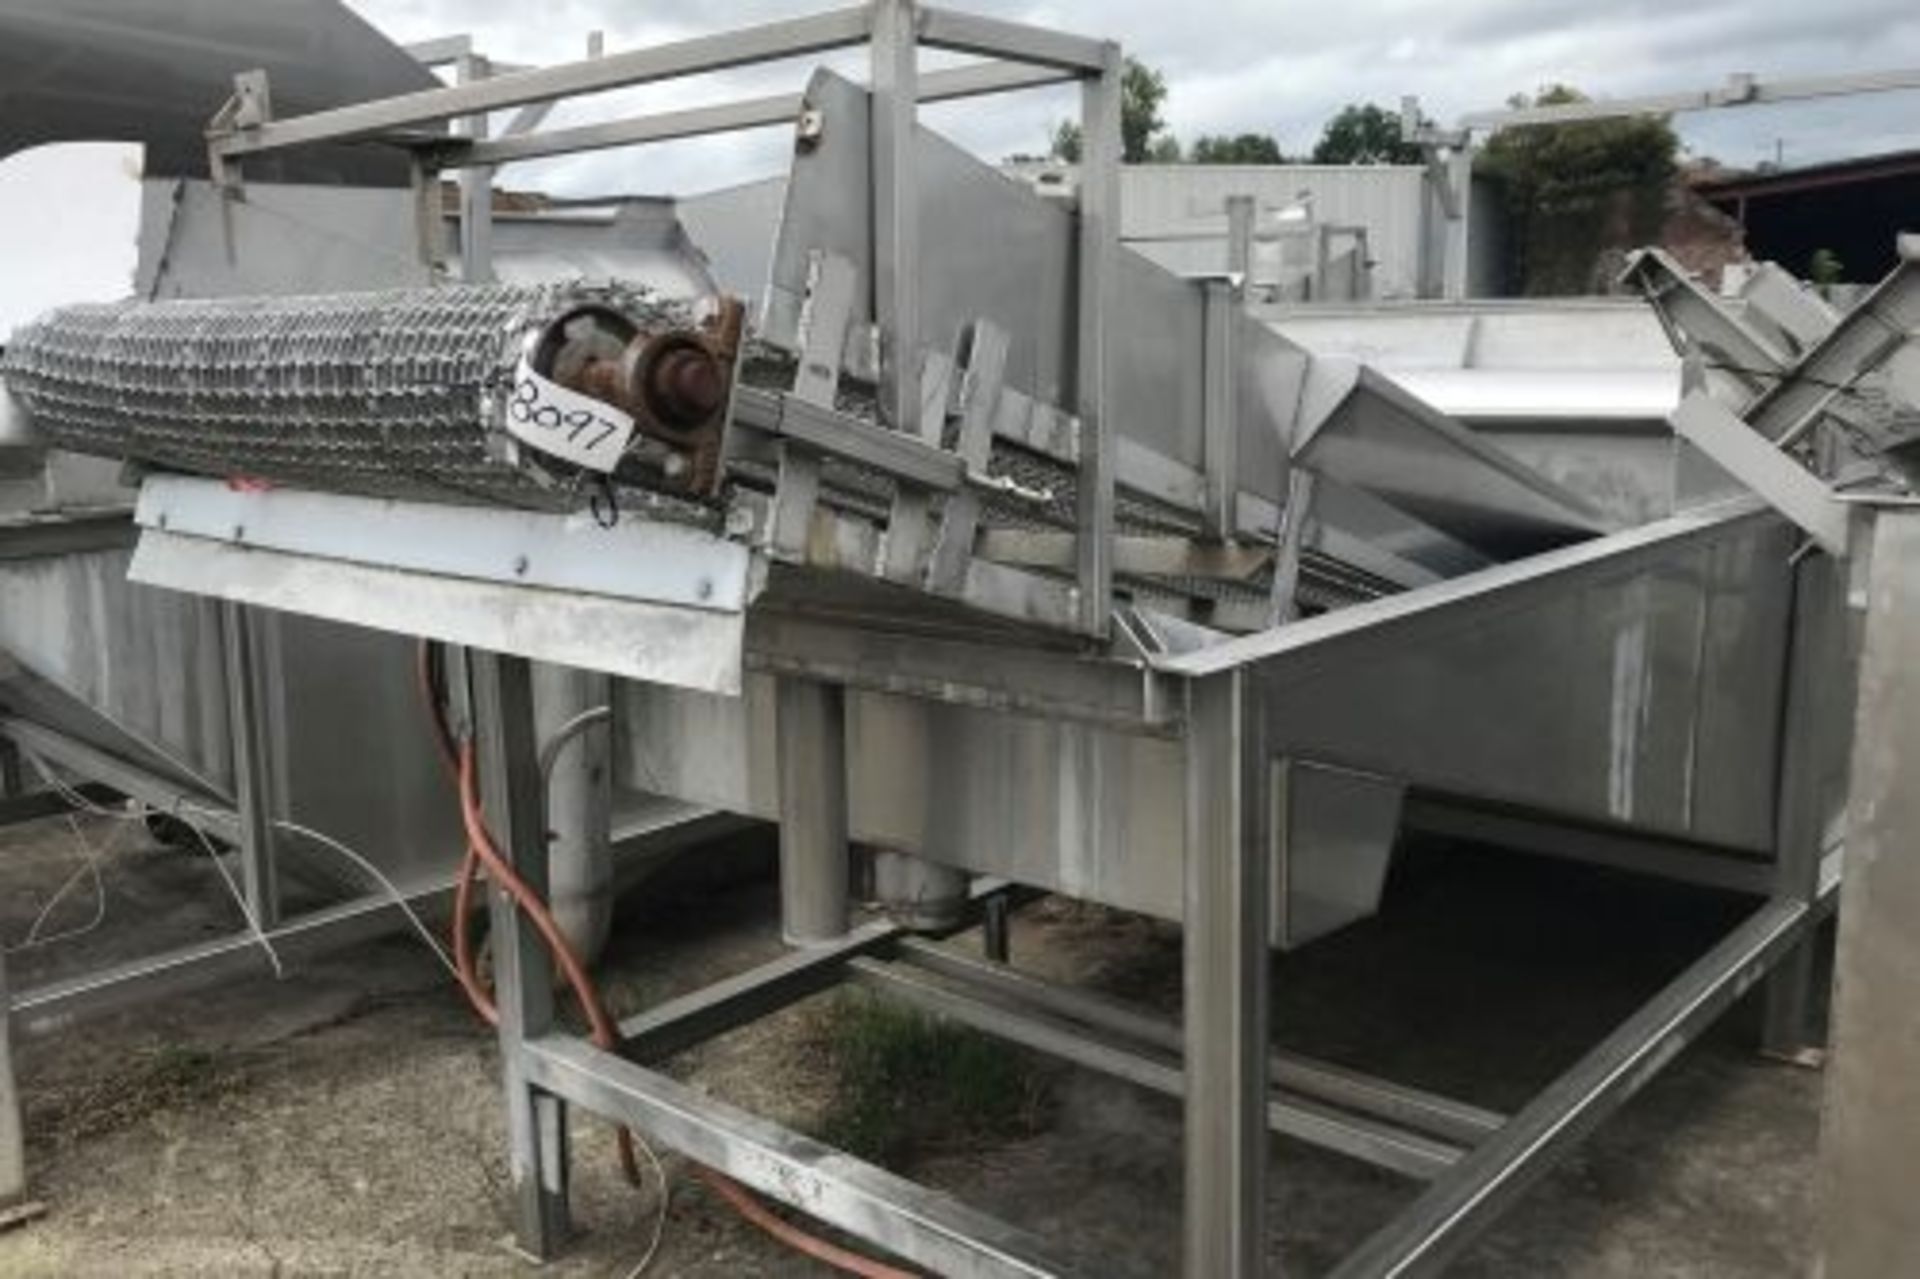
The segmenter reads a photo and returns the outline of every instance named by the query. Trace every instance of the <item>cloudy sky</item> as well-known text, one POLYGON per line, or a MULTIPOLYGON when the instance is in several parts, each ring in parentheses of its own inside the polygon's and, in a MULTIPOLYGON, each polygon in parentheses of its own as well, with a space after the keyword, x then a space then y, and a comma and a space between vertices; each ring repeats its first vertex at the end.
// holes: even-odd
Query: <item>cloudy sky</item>
MULTIPOLYGON (((947 0, 962 7, 1114 38, 1167 76, 1169 124, 1180 137, 1247 130, 1275 134, 1290 153, 1308 150, 1327 117, 1348 101, 1396 102, 1414 92, 1442 122, 1548 83, 1565 81, 1603 97, 1704 88, 1739 70, 1773 77, 1920 66, 1920 0, 1343 0, 947 0)), ((17 321, 62 302, 121 296, 129 287, 138 202, 138 148, 96 144, 31 152, 0 160, 0 341, 17 321), (60 220, 48 222, 40 192, 67 193, 60 220)), ((678 0, 348 0, 363 16, 398 41, 470 31, 482 50, 503 61, 546 63, 582 56, 588 31, 602 29, 613 51, 814 10, 835 0, 678 0)), ((1789 165, 1920 146, 1920 92, 1870 98, 1709 113, 1678 120, 1692 151, 1747 165, 1781 154, 1789 165)), ((566 194, 690 193, 780 171, 787 139, 775 130, 510 167, 502 182, 566 194)), ((1051 124, 1075 109, 1067 91, 1054 89, 929 109, 928 121, 989 157, 1042 149, 1051 124)), ((803 64, 601 96, 560 108, 552 123, 576 123, 625 110, 690 105, 744 93, 791 91, 804 80, 803 64)))
MULTIPOLYGON (((1179 136, 1250 130, 1275 134, 1289 152, 1308 150, 1325 119, 1347 101, 1394 103, 1414 92, 1442 122, 1550 82, 1571 83, 1601 97, 1706 87, 1737 71, 1776 76, 1920 66, 1920 2, 1897 0, 1358 0, 1325 5, 1256 0, 949 0, 962 7, 1114 38, 1168 77, 1168 121, 1179 136)), ((469 30, 493 57, 539 63, 579 56, 588 30, 605 30, 609 49, 628 48, 734 24, 809 12, 829 0, 736 0, 700 5, 649 0, 553 0, 529 23, 527 5, 507 0, 348 0, 367 19, 400 40, 469 30)), ((1711 113, 1679 121, 1691 149, 1738 165, 1774 157, 1777 147, 1789 164, 1920 145, 1920 93, 1869 100, 1711 113)), ((702 189, 777 169, 783 141, 765 134, 716 147, 709 142, 554 162, 509 172, 507 182, 577 191, 702 189)), ((990 156, 1042 148, 1049 122, 1067 115, 1071 102, 1057 89, 930 112, 935 124, 990 156)), ((624 103, 709 100, 735 88, 792 86, 798 77, 789 71, 771 80, 734 78, 628 96, 624 103)), ((587 119, 623 102, 612 98, 572 107, 570 119, 587 119)))

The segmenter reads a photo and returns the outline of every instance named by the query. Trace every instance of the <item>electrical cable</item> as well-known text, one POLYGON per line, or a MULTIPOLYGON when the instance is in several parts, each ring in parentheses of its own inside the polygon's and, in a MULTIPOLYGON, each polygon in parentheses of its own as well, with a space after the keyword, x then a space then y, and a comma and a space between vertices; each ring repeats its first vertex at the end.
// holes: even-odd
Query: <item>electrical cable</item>
POLYGON ((433 933, 419 917, 405 895, 373 862, 341 841, 318 830, 290 820, 278 819, 272 823, 276 828, 290 832, 332 850, 348 860, 377 883, 406 918, 443 967, 458 982, 459 974, 452 960, 433 933))
POLYGON ((651 1165, 657 1186, 658 1202, 648 1246, 640 1258, 626 1273, 625 1279, 640 1279, 655 1259, 662 1244, 669 1207, 670 1184, 665 1168, 650 1143, 642 1140, 637 1143, 651 1165))
MULTIPOLYGON (((452 758, 468 846, 457 885, 453 938, 459 980, 477 1014, 490 1025, 498 1025, 498 1008, 472 965, 467 911, 473 882, 481 870, 522 911, 545 942, 587 1018, 593 1043, 608 1052, 619 1052, 619 1033, 605 1010, 598 989, 541 898, 525 883, 502 853, 485 824, 478 788, 475 751, 471 738, 457 738, 445 719, 431 643, 423 641, 417 666, 421 689, 443 758, 452 758)), ((694 1163, 694 1174, 744 1219, 786 1246, 860 1279, 916 1279, 914 1273, 836 1246, 777 1216, 744 1187, 713 1168, 694 1163)), ((550 768, 566 738, 597 721, 609 708, 600 707, 573 718, 540 755, 544 770, 550 768)), ((632 1130, 622 1126, 617 1130, 622 1167, 629 1180, 639 1185, 632 1130)), ((641 1141, 660 1176, 661 1200, 657 1229, 663 1229, 667 1203, 667 1182, 657 1156, 641 1141)), ((641 1274, 658 1249, 657 1235, 631 1276, 641 1274)))
POLYGON ((112 852, 126 826, 118 825, 102 848, 95 849, 82 831, 75 816, 70 812, 64 816, 72 838, 81 850, 81 863, 68 875, 40 909, 22 941, 5 949, 6 954, 16 954, 84 936, 98 928, 107 915, 107 893, 99 862, 112 852), (43 936, 41 931, 57 906, 80 880, 90 874, 94 885, 95 908, 93 916, 85 923, 43 936))
POLYGON ((182 818, 183 823, 192 831, 206 852, 253 935, 268 957, 277 981, 285 978, 285 969, 277 950, 246 900, 244 894, 224 864, 218 851, 204 829, 193 821, 182 818))
MULTIPOLYGON (((201 826, 175 812, 176 816, 195 834, 239 910, 250 932, 266 954, 277 979, 284 979, 285 971, 281 958, 222 860, 218 851, 201 826)), ((21 745, 20 752, 49 786, 72 806, 95 815, 126 822, 143 821, 149 812, 160 811, 134 800, 132 812, 116 812, 95 804, 57 776, 49 764, 38 753, 21 745)), ((182 801, 177 808, 190 808, 195 806, 182 801)))
POLYGON ((52 767, 38 752, 23 744, 16 743, 16 748, 40 776, 43 782, 73 808, 97 816, 117 821, 137 820, 139 815, 125 810, 108 809, 97 804, 59 777, 52 767))

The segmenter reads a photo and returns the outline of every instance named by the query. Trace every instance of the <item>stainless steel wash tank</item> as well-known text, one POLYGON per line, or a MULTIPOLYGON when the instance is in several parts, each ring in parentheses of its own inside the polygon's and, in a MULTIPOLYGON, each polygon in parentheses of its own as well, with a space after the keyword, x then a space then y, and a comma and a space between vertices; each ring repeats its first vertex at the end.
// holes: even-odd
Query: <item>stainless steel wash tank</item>
MULTIPOLYGON (((472 646, 476 732, 491 766, 490 814, 531 879, 545 870, 514 794, 531 761, 525 657, 615 673, 617 767, 633 786, 781 820, 788 960, 629 1022, 627 1061, 551 1031, 541 958, 508 908, 495 914, 496 941, 517 957, 501 975, 520 1239, 536 1253, 556 1247, 565 1213, 543 1124, 563 1101, 622 1117, 742 1180, 943 1273, 1046 1273, 1038 1241, 683 1089, 640 1063, 843 975, 864 953, 902 960, 897 927, 847 928, 847 840, 918 859, 922 887, 964 870, 1184 922, 1187 1012, 1170 1086, 1187 1096, 1187 1270, 1199 1275, 1258 1269, 1267 1125, 1435 1181, 1351 1266, 1375 1274, 1444 1254, 1649 1074, 1628 1067, 1690 1032, 1793 947, 1823 904, 1818 838, 1837 754, 1813 725, 1800 669, 1830 636, 1836 596, 1825 560, 1795 562, 1796 533, 1756 501, 1736 497, 1625 529, 1356 362, 1312 357, 1243 314, 1230 281, 1183 282, 1118 249, 1110 222, 1119 61, 1113 46, 886 0, 878 5, 285 122, 270 119, 214 137, 221 160, 760 57, 872 42, 875 91, 820 72, 800 97, 711 109, 736 126, 798 120, 796 153, 759 328, 760 373, 732 389, 717 483, 661 507, 660 480, 616 472, 619 520, 494 507, 153 477, 143 486, 138 580, 472 646), (1406 808, 1458 814, 1570 853, 1761 893, 1772 903, 1534 1105, 1508 1120, 1381 1084, 1284 1067, 1270 1106, 1265 984, 1270 946, 1298 945, 1372 911, 1406 808), (916 98, 999 91, 1063 77, 1083 82, 1089 161, 1076 213, 1042 201, 913 123, 916 98), (919 76, 917 44, 1008 59, 919 76)), ((10 357, 9 382, 51 433, 97 427, 53 403, 31 354, 10 357)), ((520 142, 414 143, 437 166, 481 165, 529 154, 520 142)), ((710 130, 694 110, 600 131, 591 146, 710 130)), ((499 440, 504 407, 476 389, 461 438, 499 440)), ((506 448, 489 456, 564 486, 566 470, 506 448)), ((234 466, 273 479, 269 456, 238 440, 234 466)), ((1040 1014, 1005 1010, 988 1027, 1016 1037, 1040 1014)), ((663 463, 647 473, 684 488, 688 471, 663 463)))

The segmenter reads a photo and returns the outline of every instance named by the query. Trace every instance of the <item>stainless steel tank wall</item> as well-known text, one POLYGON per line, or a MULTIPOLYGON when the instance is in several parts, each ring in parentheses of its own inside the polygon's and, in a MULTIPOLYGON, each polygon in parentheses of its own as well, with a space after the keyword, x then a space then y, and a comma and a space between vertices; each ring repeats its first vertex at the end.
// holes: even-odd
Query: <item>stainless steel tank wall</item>
MULTIPOLYGON (((1416 788, 1766 856, 1771 855, 1778 722, 1789 636, 1791 532, 1770 515, 1747 507, 1681 517, 1217 646, 1217 661, 1250 670, 1273 753, 1416 788)), ((851 689, 846 697, 850 822, 853 838, 1168 919, 1180 916, 1184 744, 1176 735, 851 689)), ((754 674, 739 700, 628 683, 618 686, 618 769, 625 783, 763 817, 776 817, 771 679, 754 674)))
MULTIPOLYGON (((111 549, 0 560, 0 649, 27 673, 0 683, 0 706, 146 764, 231 802, 236 791, 222 604, 217 600, 136 585, 125 579, 130 550, 111 549)), ((268 691, 264 711, 276 815, 309 825, 366 853, 399 885, 416 885, 443 874, 462 848, 456 808, 414 687, 413 643, 402 637, 286 614, 260 614, 268 691)), ((288 836, 288 855, 325 878, 364 888, 364 878, 330 853, 288 836)))
POLYGON ((231 795, 234 781, 220 606, 216 601, 129 585, 125 578, 132 550, 116 548, 0 561, 0 649, 47 686, 107 719, 173 766, 178 775, 220 795, 231 795))
MULTIPOLYGON (((341 840, 373 859, 386 875, 405 890, 443 881, 465 845, 455 795, 432 734, 416 681, 415 642, 407 637, 290 614, 260 611, 269 657, 269 753, 275 770, 274 791, 282 815, 341 840)), ((332 854, 290 834, 281 840, 282 860, 326 873, 365 890, 372 888, 355 869, 336 863, 332 854)))

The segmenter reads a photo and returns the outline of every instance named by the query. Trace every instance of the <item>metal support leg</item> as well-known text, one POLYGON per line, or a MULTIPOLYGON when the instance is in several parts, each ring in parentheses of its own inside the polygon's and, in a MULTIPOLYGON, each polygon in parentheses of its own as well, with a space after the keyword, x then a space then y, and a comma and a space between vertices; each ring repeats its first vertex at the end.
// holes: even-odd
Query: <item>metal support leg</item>
POLYGON ((989 898, 984 905, 982 929, 983 939, 983 952, 986 958, 996 963, 1007 964, 1010 960, 1011 904, 1005 893, 1001 893, 989 898))
POLYGON ((1249 194, 1227 196, 1224 203, 1228 228, 1226 270, 1242 277, 1242 290, 1251 290, 1252 251, 1257 209, 1255 197, 1249 194))
POLYGON ((1237 670, 1190 683, 1186 770, 1184 941, 1185 1132, 1184 1273, 1191 1279, 1230 1279, 1262 1273, 1267 1152, 1269 908, 1264 761, 1258 717, 1250 711, 1249 675, 1237 670))
MULTIPOLYGON (((527 1083, 523 1052, 526 1041, 550 1032, 554 1018, 553 966, 543 940, 497 884, 490 890, 492 952, 503 1080, 506 1096, 516 1242, 530 1256, 543 1260, 554 1254, 567 1232, 567 1134, 565 1109, 559 1100, 527 1083)), ((544 899, 548 890, 546 830, 541 806, 530 665, 525 659, 476 651, 469 655, 482 792, 490 830, 522 879, 544 899)))
POLYGON ((836 686, 784 676, 777 682, 776 737, 780 817, 780 863, 783 935, 790 944, 809 945, 837 940, 847 932, 849 875, 843 690, 836 686))
POLYGON ((11 1059, 11 1000, 7 986, 4 954, 0 954, 0 1211, 22 1202, 26 1194, 25 1156, 21 1111, 11 1059))
POLYGON ((1204 359, 1202 412, 1205 501, 1201 522, 1208 539, 1232 541, 1237 530, 1237 502, 1241 479, 1238 455, 1239 422, 1237 398, 1239 370, 1236 336, 1244 304, 1239 287, 1223 279, 1204 282, 1204 359))
POLYGON ((275 846, 277 806, 269 745, 272 736, 268 721, 272 694, 265 667, 264 630, 260 618, 243 604, 223 604, 226 667, 239 823, 239 847, 242 870, 242 891, 254 925, 269 930, 279 923, 279 898, 275 846))
POLYGON ((1889 508, 1876 513, 1853 748, 1833 1015, 1833 1044, 1822 1133, 1824 1272, 1828 1279, 1867 1279, 1920 1273, 1920 1233, 1914 1226, 1914 1152, 1920 1148, 1920 1020, 1914 1013, 1920 988, 1920 856, 1920 789, 1914 785, 1912 765, 1920 744, 1920 513, 1889 508))
MULTIPOLYGON (((460 255, 463 281, 468 284, 486 284, 494 281, 492 245, 492 187, 494 172, 493 166, 469 166, 461 169, 458 175, 460 255)), ((457 84, 468 84, 491 77, 492 69, 488 58, 468 53, 456 61, 457 84)), ((485 113, 463 118, 459 125, 462 136, 478 141, 487 138, 488 118, 485 113)))
MULTIPOLYGON (((1837 800, 1854 688, 1850 625, 1844 600, 1846 565, 1821 556, 1809 556, 1797 567, 1794 588, 1794 615, 1776 795, 1775 897, 1808 902, 1818 893, 1828 801, 1837 800)), ((1812 1007, 1818 968, 1819 933, 1811 932, 1769 976, 1765 989, 1762 1049, 1768 1056, 1795 1064, 1818 1065, 1821 1056, 1812 1007)))
POLYGON ((1076 495, 1076 609, 1081 630, 1104 637, 1110 625, 1116 453, 1109 395, 1107 322, 1114 291, 1119 225, 1119 168, 1122 158, 1121 107, 1123 64, 1118 45, 1104 45, 1106 63, 1101 74, 1082 82, 1082 153, 1080 171, 1077 274, 1078 338, 1075 366, 1076 407, 1081 424, 1079 474, 1076 495))
POLYGON ((912 0, 875 0, 871 44, 873 219, 873 313, 884 343, 879 380, 882 416, 893 428, 913 435, 919 432, 919 324, 917 243, 919 226, 913 166, 917 101, 916 7, 912 0))
POLYGON ((1451 301, 1465 300, 1470 292, 1471 199, 1472 145, 1464 142, 1453 150, 1447 161, 1446 171, 1455 204, 1453 215, 1446 221, 1442 281, 1443 297, 1451 301))

